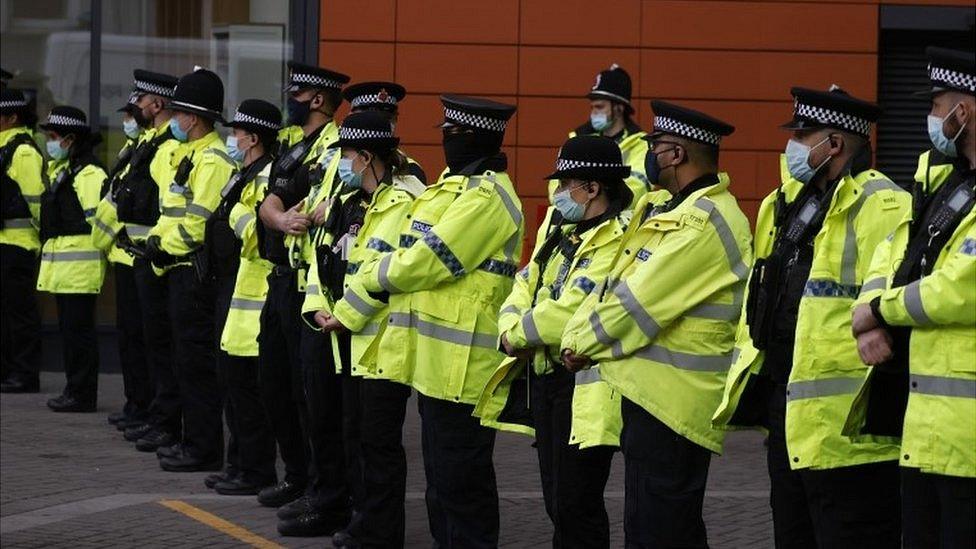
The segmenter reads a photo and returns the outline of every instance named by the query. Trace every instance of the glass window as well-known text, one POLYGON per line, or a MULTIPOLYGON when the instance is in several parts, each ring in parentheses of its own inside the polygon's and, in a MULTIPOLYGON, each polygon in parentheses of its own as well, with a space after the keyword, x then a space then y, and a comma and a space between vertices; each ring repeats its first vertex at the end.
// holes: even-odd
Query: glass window
POLYGON ((224 116, 231 117, 237 104, 244 99, 258 98, 282 105, 286 63, 291 54, 288 1, 275 0, 102 0, 101 12, 100 121, 107 137, 106 158, 113 158, 125 140, 121 130, 121 115, 116 112, 126 101, 132 86, 132 70, 140 68, 181 76, 200 65, 216 72, 224 82, 225 90, 224 116))

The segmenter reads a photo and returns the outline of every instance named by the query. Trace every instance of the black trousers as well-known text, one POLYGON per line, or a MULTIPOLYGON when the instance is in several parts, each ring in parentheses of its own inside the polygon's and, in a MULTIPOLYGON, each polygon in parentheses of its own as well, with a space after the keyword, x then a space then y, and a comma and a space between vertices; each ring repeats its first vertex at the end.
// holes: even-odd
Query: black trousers
POLYGON ((220 348, 220 342, 228 314, 234 290, 236 279, 236 271, 217 275, 216 279, 215 320, 215 350, 217 379, 222 399, 222 407, 228 432, 225 471, 230 476, 236 476, 240 471, 240 458, 238 422, 234 405, 229 399, 230 369, 238 366, 236 362, 220 348))
POLYGON ((184 452, 203 461, 221 461, 223 457, 223 441, 222 401, 216 370, 214 300, 215 287, 212 281, 200 282, 194 268, 190 266, 176 266, 168 273, 168 282, 170 313, 176 371, 183 408, 184 425, 183 434, 184 452))
POLYGON ((769 416, 768 466, 771 483, 771 504, 774 522, 774 536, 777 548, 894 548, 900 547, 900 499, 897 462, 893 461, 821 470, 806 469, 795 471, 790 469, 785 439, 785 413, 786 397, 784 385, 777 385, 771 397, 769 416))
POLYGON ((182 405, 174 360, 173 349, 172 324, 170 319, 169 302, 168 274, 161 277, 156 275, 148 262, 140 259, 135 259, 133 268, 142 317, 143 333, 148 360, 150 381, 153 388, 153 396, 149 406, 149 420, 150 424, 179 438, 182 432, 182 405))
POLYGON ((308 444, 304 429, 305 415, 305 394, 301 372, 300 349, 301 320, 300 313, 303 296, 298 292, 295 274, 277 275, 273 273, 268 277, 269 289, 260 319, 258 384, 262 403, 267 411, 271 426, 285 470, 285 480, 305 485, 308 477, 308 444))
MULTIPOLYGON (((226 402, 228 409, 233 408, 233 414, 226 414, 228 429, 236 434, 232 439, 236 448, 236 459, 228 458, 228 463, 233 465, 237 473, 246 480, 259 485, 275 484, 277 477, 275 467, 276 452, 275 443, 268 416, 261 402, 258 386, 258 376, 259 362, 256 357, 238 357, 222 353, 218 363, 223 364, 226 377, 226 402)), ((228 455, 233 450, 229 444, 228 455)))
POLYGON ((482 426, 479 419, 472 416, 473 406, 429 397, 421 394, 417 399, 422 422, 422 445, 426 478, 426 500, 430 531, 439 548, 482 548, 497 547, 499 527, 498 495, 492 457, 496 432, 482 426))
POLYGON ((95 403, 97 399, 99 360, 98 342, 94 317, 97 294, 55 294, 58 313, 59 329, 63 344, 63 363, 67 382, 63 393, 85 403, 95 403))
POLYGON ((0 244, 0 331, 2 339, 0 343, 0 380, 17 379, 32 383, 37 382, 41 358, 41 321, 36 296, 36 287, 38 260, 35 253, 14 245, 0 244))
POLYGON ((624 523, 626 548, 707 547, 707 536, 702 514, 703 501, 711 455, 709 451, 678 434, 637 404, 623 398, 622 405, 623 426, 621 444, 625 460, 625 510, 624 523))
POLYGON ((405 499, 407 468, 406 454, 403 445, 403 432, 407 403, 411 393, 410 386, 383 379, 362 379, 361 384, 361 449, 363 464, 364 490, 364 501, 360 507, 361 519, 360 526, 352 531, 363 547, 384 548, 404 547, 405 530, 405 499))
POLYGON ((599 446, 582 449, 569 443, 572 419, 572 401, 575 384, 575 375, 561 368, 544 376, 532 376, 531 393, 532 409, 536 432, 536 443, 546 510, 554 528, 552 542, 554 548, 609 548, 609 521, 604 500, 604 491, 609 476, 615 447, 599 446))
POLYGON ((125 402, 123 408, 123 413, 130 418, 144 420, 148 418, 153 393, 149 373, 148 359, 143 336, 143 319, 133 267, 122 264, 114 264, 116 299, 116 322, 118 333, 118 349, 122 373, 125 402))
POLYGON ((905 549, 963 549, 976 547, 976 478, 955 477, 926 473, 914 468, 901 468, 903 539, 905 549))
MULTIPOLYGON (((303 324, 301 338, 301 358, 306 399, 310 450, 309 484, 306 492, 314 508, 341 516, 350 514, 352 508, 362 500, 362 468, 360 462, 358 412, 359 400, 358 391, 359 379, 351 377, 347 372, 337 374, 330 335, 316 331, 303 324)), ((345 333, 340 339, 339 351, 343 362, 349 364, 349 336, 345 333)))

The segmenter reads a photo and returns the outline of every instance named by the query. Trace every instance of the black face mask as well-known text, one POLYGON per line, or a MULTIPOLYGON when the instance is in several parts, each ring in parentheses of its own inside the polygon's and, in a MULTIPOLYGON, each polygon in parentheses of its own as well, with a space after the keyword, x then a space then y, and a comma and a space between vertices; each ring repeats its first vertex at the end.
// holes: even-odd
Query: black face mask
POLYGON ((500 149, 502 137, 484 132, 449 133, 445 131, 443 135, 443 144, 445 155, 445 159, 451 174, 459 173, 465 167, 478 160, 496 155, 500 149))
POLYGON ((310 114, 311 110, 310 106, 311 100, 305 101, 300 101, 290 96, 287 101, 288 125, 303 126, 306 122, 310 114))

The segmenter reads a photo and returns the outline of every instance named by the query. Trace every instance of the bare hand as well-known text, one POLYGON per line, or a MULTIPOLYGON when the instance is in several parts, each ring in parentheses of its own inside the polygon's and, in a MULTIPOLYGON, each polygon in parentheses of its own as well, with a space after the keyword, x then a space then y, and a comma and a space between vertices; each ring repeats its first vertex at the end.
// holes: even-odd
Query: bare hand
POLYGON ((865 332, 857 336, 857 341, 858 351, 862 361, 866 364, 874 366, 882 363, 892 358, 893 354, 892 347, 893 342, 890 336, 884 328, 876 328, 875 329, 865 332))
POLYGON ((316 322, 324 332, 337 332, 346 331, 347 329, 339 320, 323 311, 318 311, 315 315, 315 320, 316 322))
POLYGON ((283 213, 279 218, 279 223, 277 229, 281 232, 294 236, 299 236, 306 233, 311 223, 310 217, 301 211, 304 207, 304 199, 297 204, 283 213))
POLYGON ((878 322, 873 313, 869 304, 860 304, 854 310, 852 316, 852 332, 855 337, 879 327, 878 322))
POLYGON ((501 343, 504 350, 507 355, 511 357, 516 356, 516 350, 510 343, 506 335, 502 333, 501 339, 501 343))
POLYGON ((328 201, 324 201, 316 207, 311 216, 312 223, 316 226, 320 226, 324 224, 326 220, 327 202, 328 201))
POLYGON ((578 355, 568 349, 564 349, 561 355, 562 362, 568 371, 575 373, 589 366, 590 364, 590 358, 584 355, 578 355))

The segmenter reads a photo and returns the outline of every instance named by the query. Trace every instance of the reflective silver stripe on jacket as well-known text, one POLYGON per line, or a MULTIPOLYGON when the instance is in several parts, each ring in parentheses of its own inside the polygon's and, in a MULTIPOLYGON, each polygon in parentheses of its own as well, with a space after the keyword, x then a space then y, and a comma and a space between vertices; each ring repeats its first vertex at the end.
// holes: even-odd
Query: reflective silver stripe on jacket
POLYGON ((937 376, 913 374, 910 378, 910 391, 916 393, 929 395, 962 398, 976 399, 976 380, 937 376))
POLYGON ((654 341, 661 329, 660 325, 646 312, 631 290, 626 280, 621 280, 616 286, 612 292, 618 297, 623 307, 648 339, 654 341))
POLYGON ((161 210, 162 215, 170 217, 183 217, 186 212, 186 208, 180 207, 163 207, 161 210))
POLYGON ((860 295, 870 291, 879 290, 884 290, 886 287, 886 279, 883 277, 878 277, 867 281, 861 286, 860 295))
POLYGON ((521 325, 525 334, 527 346, 532 347, 539 346, 544 344, 539 333, 537 326, 533 317, 532 310, 528 310, 530 311, 521 318, 521 325))
POLYGON ((10 219, 3 220, 2 224, 4 229, 29 229, 34 228, 34 226, 31 218, 14 218, 10 219))
POLYGON ((863 192, 847 212, 846 227, 840 274, 840 283, 849 286, 857 285, 857 274, 856 270, 858 257, 857 237, 855 227, 855 220, 868 197, 881 190, 888 189, 900 192, 905 192, 891 181, 886 179, 877 179, 866 182, 863 186, 863 192))
POLYGON ((486 334, 466 331, 451 327, 441 325, 420 319, 416 313, 405 313, 395 312, 390 314, 388 322, 391 326, 416 329, 420 335, 441 341, 464 346, 496 349, 496 336, 492 334, 486 334))
POLYGON ((597 313, 593 311, 589 318, 590 325, 598 342, 610 348, 612 358, 622 358, 624 355, 621 342, 611 337, 606 331, 597 313))
POLYGON ((94 226, 109 236, 109 237, 114 239, 117 233, 109 226, 99 219, 95 218, 93 222, 94 226))
POLYGON ((390 293, 397 293, 400 291, 390 282, 388 274, 390 263, 392 259, 392 254, 387 254, 381 258, 378 267, 378 283, 383 289, 390 293))
POLYGON ((733 301, 731 304, 708 302, 701 303, 685 313, 685 316, 699 318, 723 321, 737 321, 741 314, 746 282, 741 280, 732 287, 733 297, 733 301))
POLYGON ((204 219, 209 219, 213 212, 205 207, 195 203, 189 203, 186 208, 186 213, 195 215, 204 219))
POLYGON ((575 375, 575 385, 584 385, 598 382, 602 380, 601 376, 600 376, 598 367, 596 366, 578 371, 575 375))
POLYGON ((791 401, 856 393, 859 389, 862 382, 861 378, 840 377, 791 382, 787 386, 787 401, 791 401))
POLYGON ((243 215, 238 219, 233 228, 234 232, 239 238, 243 239, 245 230, 248 224, 255 219, 255 215, 249 212, 243 215))
POLYGON ((351 307, 362 315, 368 317, 373 315, 380 310, 380 307, 376 307, 365 301, 362 297, 355 293, 351 287, 345 290, 343 298, 351 307))
POLYGON ((916 323, 922 326, 928 326, 934 324, 925 311, 922 302, 920 290, 920 284, 921 280, 917 280, 905 286, 904 293, 904 305, 908 313, 916 323))
POLYGON ((695 206, 709 213, 709 220, 719 237, 727 256, 731 270, 738 277, 743 280, 747 278, 749 273, 749 269, 744 262, 734 234, 724 218, 711 200, 702 198, 695 201, 695 206))
POLYGON ((101 259, 102 255, 100 251, 74 251, 72 252, 42 252, 42 261, 60 262, 61 261, 89 261, 101 259))
POLYGON ((261 310, 264 304, 264 300, 259 300, 236 297, 231 300, 230 307, 231 309, 244 310, 261 310))
POLYGON ((127 235, 131 238, 143 238, 148 237, 152 227, 142 225, 132 224, 126 224, 125 226, 127 235))
POLYGON ((701 372, 727 372, 732 365, 732 353, 720 355, 700 355, 684 352, 670 350, 660 345, 653 344, 639 350, 634 354, 638 357, 672 366, 678 369, 701 372))

